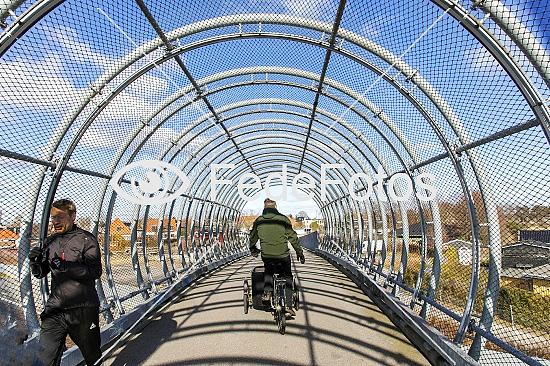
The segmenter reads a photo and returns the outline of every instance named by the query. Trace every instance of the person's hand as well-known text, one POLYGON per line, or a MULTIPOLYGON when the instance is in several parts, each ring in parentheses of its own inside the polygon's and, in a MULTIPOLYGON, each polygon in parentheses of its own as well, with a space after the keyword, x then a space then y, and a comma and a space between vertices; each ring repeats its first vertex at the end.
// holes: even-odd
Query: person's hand
POLYGON ((251 248, 250 249, 251 255, 254 257, 258 257, 260 253, 260 250, 258 248, 254 247, 253 247, 251 248))
POLYGON ((37 246, 30 249, 28 256, 29 260, 34 263, 39 261, 39 260, 42 256, 42 250, 41 248, 37 246))
POLYGON ((302 264, 306 263, 305 262, 305 257, 303 253, 299 253, 298 255, 297 253, 297 257, 301 263, 302 264))
POLYGON ((66 261, 61 258, 57 256, 50 260, 50 268, 55 270, 56 269, 62 272, 66 271, 67 269, 67 265, 66 261))

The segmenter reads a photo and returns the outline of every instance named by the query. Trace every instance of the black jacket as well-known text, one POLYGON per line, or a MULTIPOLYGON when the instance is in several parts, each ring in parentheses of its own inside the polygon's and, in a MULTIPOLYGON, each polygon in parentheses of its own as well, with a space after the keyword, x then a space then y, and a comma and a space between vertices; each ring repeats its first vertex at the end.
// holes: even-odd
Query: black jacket
POLYGON ((44 278, 50 271, 52 274, 51 291, 46 305, 53 308, 65 309, 79 307, 99 306, 99 300, 95 285, 95 279, 101 278, 102 270, 100 252, 98 243, 94 235, 73 225, 72 229, 62 234, 54 234, 46 238, 43 248, 43 255, 40 262, 31 263, 31 270, 33 275, 38 278, 44 278), (67 267, 66 271, 50 270, 50 260, 56 256, 65 259, 67 267))

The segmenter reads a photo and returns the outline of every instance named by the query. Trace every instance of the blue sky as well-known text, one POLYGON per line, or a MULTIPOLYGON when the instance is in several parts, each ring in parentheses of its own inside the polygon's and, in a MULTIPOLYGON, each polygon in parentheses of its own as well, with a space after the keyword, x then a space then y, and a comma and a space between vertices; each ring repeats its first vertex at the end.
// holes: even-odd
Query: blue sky
MULTIPOLYGON (((0 88, 11 91, 0 96, 0 122, 3 133, 0 148, 37 157, 58 123, 91 82, 133 49, 133 45, 96 9, 101 7, 139 46, 157 36, 132 1, 121 1, 112 3, 85 2, 78 17, 65 17, 70 5, 62 5, 27 33, 0 61, 0 88)), ((470 35, 456 27, 456 21, 446 15, 403 59, 416 69, 448 100, 474 140, 532 118, 532 113, 509 78, 470 35), (446 38, 442 32, 452 26, 454 39, 446 38)), ((103 173, 115 149, 114 145, 123 138, 141 118, 151 112, 160 101, 188 83, 174 62, 170 61, 142 76, 119 96, 89 128, 69 164, 103 173)), ((236 67, 260 65, 280 65, 320 73, 325 53, 323 49, 288 41, 266 40, 243 40, 211 45, 188 53, 182 58, 196 79, 236 67)), ((549 177, 536 175, 536 186, 531 188, 524 170, 526 162, 534 166, 536 172, 549 169, 550 153, 537 127, 525 134, 533 144, 523 144, 514 137, 479 150, 488 163, 487 168, 495 182, 509 181, 512 188, 499 193, 499 201, 518 200, 519 193, 533 203, 550 204, 547 192, 536 188, 541 185, 550 185, 549 177), (515 150, 508 148, 507 141, 519 145, 515 150)), ((423 17, 408 17, 416 6, 408 1, 397 2, 392 10, 361 5, 360 1, 348 1, 341 26, 367 37, 400 55, 441 13, 438 8, 424 8, 423 17), (397 29, 407 30, 398 36, 397 29)), ((217 2, 196 2, 194 8, 202 11, 186 11, 182 1, 171 2, 162 10, 151 4, 151 10, 165 31, 189 23, 226 13, 262 11, 299 15, 332 22, 338 3, 328 0, 300 1, 296 0, 260 1, 225 1, 217 2)), ((423 159, 442 152, 434 134, 417 111, 396 92, 381 80, 365 95, 383 109, 411 139, 423 159)), ((5 217, 16 215, 24 198, 24 181, 32 177, 32 165, 9 162, 3 159, 0 165, 9 172, 2 180, 1 198, 5 217)), ((258 86, 222 92, 208 99, 216 106, 259 96, 286 97, 312 103, 314 94, 296 89, 272 88, 258 86)), ((361 92, 367 90, 377 77, 341 55, 333 54, 327 75, 361 92)), ((159 150, 202 112, 193 108, 187 108, 171 119, 159 130, 136 159, 155 158, 159 150)), ((63 180, 59 194, 71 195, 71 190, 81 196, 97 188, 98 180, 72 175, 63 180)), ((391 169, 401 169, 388 146, 356 115, 348 113, 345 118, 358 127, 389 158, 391 169)), ((460 192, 456 179, 447 179, 452 172, 445 163, 427 168, 436 175, 440 166, 439 188, 443 199, 450 199, 460 192)), ((534 32, 549 44, 550 28, 547 20, 540 16, 541 1, 522 4, 527 11, 539 11, 531 23, 546 30, 534 32)), ((311 216, 316 216, 314 202, 298 203, 289 201, 279 208, 293 214, 303 208, 311 216)), ((451 141, 455 136, 442 117, 417 90, 414 95, 427 104, 451 141)), ((342 114, 346 109, 322 97, 320 107, 342 114)), ((319 33, 265 25, 264 30, 285 30, 314 37, 319 33)), ((345 45, 385 69, 386 64, 350 45, 345 45)), ((247 204, 246 209, 260 208, 263 197, 256 202, 247 204)), ((230 28, 205 32, 211 35, 228 33, 230 28)), ((61 152, 75 132, 73 127, 63 142, 61 152)), ((146 61, 142 61, 126 71, 126 76, 146 61)), ((198 35, 184 40, 189 42, 205 35, 198 35)), ((94 199, 83 199, 86 208, 94 199)), ((208 132, 204 138, 217 132, 217 128, 208 132)), ((248 25, 245 30, 256 29, 256 25, 248 25)), ((122 79, 121 75, 110 87, 122 79)))

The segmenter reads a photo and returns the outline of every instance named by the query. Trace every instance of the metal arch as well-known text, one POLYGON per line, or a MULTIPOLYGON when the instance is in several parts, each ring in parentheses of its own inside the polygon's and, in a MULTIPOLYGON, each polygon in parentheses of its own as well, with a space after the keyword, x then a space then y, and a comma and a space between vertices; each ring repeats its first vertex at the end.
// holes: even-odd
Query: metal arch
MULTIPOLYGON (((224 152, 230 150, 231 146, 228 147, 223 150, 225 151, 220 151, 217 155, 211 158, 209 162, 211 163, 224 152)), ((245 147, 245 149, 246 149, 250 148, 254 150, 263 149, 267 149, 267 147, 261 148, 263 147, 254 146, 250 146, 252 147, 245 147)), ((198 180, 200 177, 202 173, 199 172, 194 178, 194 181, 198 180)), ((182 164, 182 170, 187 165, 190 161, 187 162, 182 164)), ((206 167, 206 164, 205 164, 202 170, 203 172, 206 167)), ((321 156, 319 154, 319 160, 323 160, 321 156)), ((248 140, 253 140, 257 137, 253 137, 248 140)), ((191 183, 190 187, 194 187, 193 183, 192 185, 191 183)), ((313 168, 312 171, 314 171, 313 168)), ((195 188, 198 189, 198 188, 199 187, 195 188)))
MULTIPOLYGON (((199 179, 197 178, 196 178, 194 179, 199 179)), ((222 154, 221 152, 220 154, 222 154)), ((229 146, 229 148, 230 148, 230 147, 229 146)), ((359 212, 358 213, 359 215, 359 212)))
MULTIPOLYGON (((418 163, 420 159, 414 154, 414 149, 410 144, 405 136, 391 119, 370 101, 355 91, 333 80, 327 79, 324 83, 346 94, 352 98, 356 99, 364 106, 380 117, 380 118, 396 136, 408 151, 415 162, 418 163)), ((232 70, 220 73, 203 79, 198 82, 199 85, 205 85, 209 83, 236 76, 247 74, 259 74, 270 73, 286 75, 291 75, 312 80, 319 82, 319 78, 316 74, 301 70, 278 67, 252 67, 248 68, 232 70)), ((163 109, 192 89, 188 86, 173 94, 166 99, 143 123, 147 123, 163 109)), ((418 109, 421 104, 404 88, 392 79, 395 82, 391 85, 398 86, 400 93, 405 94, 407 97, 418 109)), ((170 115, 174 114, 188 105, 186 104, 173 111, 170 115)), ((363 117, 371 126, 376 127, 368 118, 363 117)), ((248 85, 258 82, 248 82, 234 85, 248 85)), ((322 94, 334 99, 334 97, 327 93, 322 94)), ((375 69, 376 72, 382 74, 381 70, 375 69)), ((224 89, 232 86, 225 86, 218 89, 224 89)), ((155 60, 154 64, 160 63, 160 60, 155 60)), ((209 94, 219 91, 215 90, 207 93, 209 94)), ((133 130, 132 135, 138 135, 133 130)), ((421 113, 424 117, 427 112, 421 113)), ((269 82, 274 84, 274 81, 269 82)))
MULTIPOLYGON (((232 128, 233 131, 235 128, 239 128, 243 126, 241 125, 239 125, 234 128, 232 128)), ((164 157, 164 153, 160 155, 159 158, 163 158, 164 157)), ((208 143, 206 142, 202 144, 204 145, 202 146, 206 146, 208 143)), ((196 153, 192 154, 193 155, 193 157, 196 156, 196 153)), ((190 141, 185 142, 187 143, 190 141)), ((216 137, 217 138, 220 136, 216 137)), ((174 155, 173 158, 175 155, 174 153, 174 155)))
MULTIPOLYGON (((197 175, 194 179, 196 179, 194 180, 198 179, 199 175, 197 175)), ((232 147, 227 147, 229 148, 225 148, 228 150, 232 147)), ((213 161, 212 158, 211 161, 213 161)), ((198 187, 197 188, 198 190, 198 187)))
MULTIPOLYGON (((271 172, 272 166, 265 166, 258 169, 258 172, 262 171, 267 170, 266 174, 267 173, 271 172)), ((234 189, 232 194, 233 198, 230 199, 232 203, 230 204, 235 207, 235 203, 234 202, 238 197, 235 192, 234 189)), ((202 186, 202 194, 207 194, 205 186, 202 186)), ((226 192, 231 193, 231 189, 226 192)), ((314 172, 313 169, 312 172, 314 172)), ((254 189, 249 189, 252 190, 254 189)))
MULTIPOLYGON (((288 72, 276 70, 272 70, 272 68, 269 68, 268 72, 270 71, 275 73, 280 72, 284 74, 289 74, 288 72)), ((257 70, 258 68, 253 68, 252 72, 256 73, 257 72, 263 73, 266 70, 263 70, 265 68, 260 68, 262 70, 257 70)), ((334 82, 332 85, 337 89, 342 91, 345 92, 344 88, 339 85, 335 85, 334 82)), ((230 71, 226 73, 230 73, 230 76, 242 74, 243 73, 230 71)), ((305 77, 314 78, 314 76, 306 76, 302 74, 298 75, 301 77, 305 77)), ((408 148, 409 152, 409 153, 413 158, 416 161, 414 158, 414 152, 411 152, 408 148)), ((399 135, 404 136, 398 132, 396 134, 400 140, 401 140, 399 135)), ((437 205, 432 205, 432 210, 434 210, 434 206, 437 210, 437 205)), ((395 128, 393 128, 390 124, 390 129, 395 132, 395 128)), ((386 119, 384 115, 381 115, 382 119, 384 120, 386 119)), ((437 238, 438 235, 436 234, 436 244, 439 240, 437 238)), ((170 97, 168 98, 172 100, 172 101, 176 98, 170 97)), ((372 111, 376 110, 375 109, 369 106, 372 111)), ((440 230, 436 230, 436 233, 441 233, 440 232, 440 230)), ((405 143, 405 147, 407 147, 408 143, 405 143)), ((372 125, 376 128, 378 126, 371 124, 372 125)), ((388 139, 384 137, 387 142, 389 140, 388 139)), ((436 217, 439 215, 435 214, 433 215, 436 217)), ((391 145, 390 143, 390 147, 394 147, 391 145)), ((366 120, 370 123, 368 119, 366 120)), ((403 161, 402 164, 404 165, 403 161)), ((395 148, 394 151, 396 151, 395 148)), ((171 112, 174 113, 176 112, 171 112)))
MULTIPOLYGON (((235 190, 228 190, 224 194, 229 202, 234 205, 239 205, 238 201, 242 201, 239 197, 235 190)), ((271 169, 277 165, 268 165, 262 167, 257 170, 260 172, 266 170, 271 169)), ((318 196, 314 194, 313 200, 320 206, 320 200, 318 196)), ((315 174, 315 171, 306 166, 306 169, 314 174, 315 174)), ((281 163, 286 160, 273 160, 274 162, 281 163)), ((255 190, 251 187, 248 192, 254 192, 255 190)), ((333 195, 331 191, 328 191, 329 195, 333 195)), ((269 171, 266 172, 261 174, 269 174, 269 171)), ((280 185, 278 182, 275 186, 280 185)), ((313 190, 309 190, 310 192, 314 192, 313 190)), ((295 157, 297 155, 292 155, 295 157)), ((289 181, 286 182, 289 183, 289 181)), ((245 202, 242 203, 245 204, 245 202)))
MULTIPOLYGON (((221 201, 225 201, 228 199, 224 198, 228 196, 229 195, 231 195, 236 198, 236 194, 234 188, 233 190, 227 189, 226 192, 221 191, 220 193, 223 194, 223 199, 222 197, 221 201)), ((317 172, 308 165, 306 167, 308 168, 310 172, 312 172, 314 176, 318 176, 317 172)), ((257 150, 261 149, 256 146, 249 146, 251 147, 247 147, 247 149, 257 150)), ((235 203, 235 202, 230 199, 230 203, 229 206, 233 207, 235 203)), ((269 156, 270 153, 264 153, 265 156, 269 156)), ((331 189, 328 193, 332 196, 331 189)), ((291 155, 290 153, 286 153, 292 156, 297 156, 295 155, 291 155)), ((280 162, 285 162, 285 160, 280 160, 280 162)), ((307 159, 308 163, 309 162, 311 160, 307 159)), ((311 162, 313 164, 316 162, 312 161, 311 162)), ((263 170, 264 167, 259 168, 263 170)), ((263 149, 267 149, 265 146, 263 149)))
MULTIPOLYGON (((406 217, 406 214, 403 214, 403 211, 402 213, 402 217, 406 217)), ((368 146, 369 144, 367 140, 363 140, 365 141, 368 146)), ((389 173, 389 169, 387 168, 386 169, 389 173)), ((403 261, 404 260, 407 258, 403 257, 403 261)), ((385 234, 384 238, 387 239, 385 234)), ((183 132, 182 135, 184 134, 183 132)), ((373 168, 375 171, 374 167, 373 168)), ((171 147, 170 148, 171 150, 171 147)), ((169 150, 169 149, 168 148, 168 150, 169 150)), ((360 150, 360 149, 359 148, 359 150, 360 150)), ((167 152, 167 151, 166 150, 166 152, 167 152)), ((368 158, 367 157, 367 159, 368 159, 368 158)), ((383 207, 383 206, 382 205, 382 207, 383 207)), ((400 205, 400 207, 401 207, 401 206, 400 205)), ((434 214, 434 216, 435 216, 435 215, 434 214)), ((403 265, 403 262, 402 263, 403 265)), ((401 266, 400 265, 400 267, 401 267, 401 266)), ((403 267, 404 269, 404 266, 403 267)))
MULTIPOLYGON (((403 257, 403 261, 404 260, 407 258, 403 257)), ((402 261, 401 263, 403 264, 405 262, 402 261)), ((403 215, 401 216, 405 217, 407 216, 403 215)), ((388 171, 390 170, 388 169, 387 169, 388 171)), ((373 169, 374 169, 374 168, 373 167, 373 169)), ((434 216, 435 216, 435 215, 434 214, 434 216)))
MULTIPOLYGON (((490 206, 493 201, 486 196, 490 195, 487 184, 485 184, 484 174, 480 171, 481 165, 478 161, 478 158, 474 151, 468 153, 472 161, 472 165, 481 189, 484 194, 485 208, 486 210, 491 233, 498 235, 494 230, 494 222, 490 219, 496 212, 495 208, 490 206)), ((434 89, 431 88, 423 89, 428 85, 424 84, 419 87, 436 105, 447 119, 455 131, 459 136, 459 138, 463 144, 468 143, 469 139, 464 140, 465 134, 460 134, 462 131, 460 122, 455 118, 448 119, 450 117, 457 117, 452 114, 448 114, 447 104, 442 102, 444 108, 441 108, 440 102, 444 101, 434 89)), ((475 208, 468 192, 465 192, 465 196, 469 202, 468 206, 473 236, 477 237, 476 227, 475 208)), ((473 286, 477 280, 473 280, 470 293, 468 298, 469 304, 466 305, 465 313, 471 313, 473 304, 472 298, 474 298, 477 287, 473 286)), ((462 322, 458 332, 463 336, 465 329, 466 323, 462 322)), ((474 262, 479 262, 479 253, 478 249, 472 249, 477 252, 474 254, 474 262)), ((412 79, 416 84, 419 76, 415 75, 412 79)), ((473 274, 472 278, 478 278, 478 274, 473 274)), ((469 321, 468 316, 462 319, 469 321)), ((478 247, 479 243, 473 246, 478 247)))
MULTIPOLYGON (((224 153, 229 150, 230 150, 231 147, 230 146, 226 148, 225 147, 223 151, 219 151, 218 154, 210 159, 210 162, 213 162, 216 158, 224 153)), ((191 160, 189 159, 188 158, 187 162, 182 163, 182 169, 189 164, 191 160)), ((194 178, 195 180, 199 178, 201 173, 200 173, 194 178)), ((245 147, 245 149, 253 148, 256 146, 251 146, 249 147, 245 147)), ((290 139, 294 139, 296 138, 290 137, 286 137, 290 139)), ((254 137, 250 139, 248 140, 252 140, 256 138, 254 137)), ((210 151, 214 149, 212 147, 210 151)), ((267 148, 266 146, 264 149, 267 148)), ((204 171, 204 166, 203 169, 204 171)))
MULTIPOLYGON (((238 201, 242 201, 235 190, 228 190, 224 192, 224 197, 228 197, 225 199, 233 205, 239 205, 238 201)), ((271 169, 277 166, 275 165, 263 166, 257 170, 260 172, 266 172, 259 175, 260 178, 270 173, 270 169, 271 169)), ((314 194, 313 200, 319 205, 320 202, 318 197, 314 194)), ((284 162, 284 160, 273 160, 272 162, 280 163, 284 162)), ((251 188, 246 192, 255 192, 258 190, 251 188)), ((310 170, 310 168, 306 167, 310 172, 314 173, 314 170, 310 170)), ((241 171, 237 171, 237 173, 242 172, 242 167, 241 171)), ((278 182, 275 186, 280 185, 278 182)), ((332 195, 331 191, 327 192, 332 195)), ((203 187, 204 194, 208 193, 205 192, 203 187)), ((287 185, 289 182, 287 179, 287 185)), ((312 192, 314 190, 309 190, 312 192)))
MULTIPOLYGON (((471 207, 473 207, 473 205, 468 206, 471 207)), ((474 232, 475 234, 475 230, 473 230, 474 232)), ((475 168, 475 166, 473 167, 475 168)), ((475 164, 474 163, 474 165, 475 165, 475 164)), ((474 169, 474 170, 475 170, 476 169, 474 169)), ((468 195, 467 194, 467 196, 468 196, 468 195)))
MULTIPOLYGON (((253 125, 255 123, 246 123, 248 124, 243 124, 236 126, 233 127, 232 130, 233 131, 240 128, 245 127, 249 125, 253 125)), ((363 167, 361 168, 366 171, 366 169, 362 164, 361 162, 357 160, 354 156, 350 154, 354 159, 359 167, 363 167)), ((205 146, 211 143, 208 140, 204 142, 205 146)), ((225 150, 218 152, 218 156, 219 155, 223 154, 226 150, 225 150)), ((294 125, 298 125, 296 123, 292 122, 289 121, 288 124, 294 125)), ((291 138, 293 137, 285 136, 281 136, 281 138, 291 138)), ((374 166, 371 162, 370 164, 374 171, 375 170, 374 166)), ((316 147, 321 149, 322 145, 316 145, 316 147)), ((376 154, 378 158, 382 159, 380 155, 376 154)), ((376 150, 370 146, 369 147, 370 150, 372 148, 375 152, 376 150)), ((214 140, 218 137, 213 137, 212 140, 214 140)), ((249 131, 244 134, 248 133, 250 133, 253 131, 249 131)), ((366 159, 369 160, 368 157, 365 156, 366 159)), ((297 132, 296 132, 296 134, 302 134, 297 132)), ((330 140, 335 140, 331 138, 330 138, 330 140)), ((242 134, 238 136, 245 135, 243 134, 242 134)), ((382 162, 382 164, 384 164, 385 165, 386 164, 382 162)), ((324 142, 320 142, 321 144, 324 142)), ((247 141, 249 140, 244 140, 247 141)))
MULTIPOLYGON (((132 134, 130 135, 136 135, 140 128, 135 128, 132 134)), ((117 164, 112 162, 110 168, 110 170, 114 169, 114 166, 117 164)), ((151 133, 151 134, 162 124, 160 123, 156 125, 154 130, 151 133)), ((141 121, 145 124, 151 119, 149 118, 144 121, 141 121)), ((157 109, 152 115, 154 116, 159 110, 157 109)), ((130 143, 131 139, 132 138, 126 140, 130 143)), ((140 146, 140 148, 143 144, 144 142, 143 140, 140 146)), ((125 150, 123 149, 119 149, 119 153, 121 150, 125 150)), ((96 211, 98 210, 96 207, 96 211)), ((263 72, 263 70, 260 71, 263 72)), ((173 113, 175 113, 174 111, 173 113)), ((192 127, 194 127, 193 125, 192 127)), ((135 153, 134 154, 135 156, 135 153)), ((131 159, 130 160, 131 162, 131 159)), ((99 206, 99 203, 98 204, 99 206)))
MULTIPOLYGON (((402 219, 404 232, 404 242, 407 242, 408 233, 406 233, 407 229, 408 229, 406 212, 402 202, 398 202, 401 212, 402 219)), ((389 172, 389 169, 383 159, 374 147, 373 147, 367 142, 367 146, 383 166, 386 171, 389 172)), ((402 255, 399 275, 402 277, 406 267, 407 256, 402 255)), ((253 125, 256 121, 251 122, 245 123, 237 126, 236 125, 234 129, 246 127, 253 125)), ((359 166, 366 172, 367 170, 360 161, 359 161, 351 154, 350 154, 354 159, 359 166)), ((287 123, 291 125, 300 125, 296 123, 277 120, 278 123, 287 123)), ((363 154, 365 158, 370 163, 372 169, 376 171, 375 167, 370 161, 370 159, 363 154)), ((393 220, 394 224, 393 223, 394 228, 393 232, 395 237, 395 220, 393 220)), ((299 132, 295 132, 295 134, 304 134, 299 132)), ((422 270, 419 275, 423 275, 422 270)), ((390 205, 390 210, 393 210, 393 209, 390 205)), ((418 286, 422 283, 418 281, 419 285, 418 286)), ((396 241, 394 237, 394 244, 396 241)), ((289 138, 286 135, 285 138, 289 138)), ((344 196, 350 196, 348 194, 344 196)), ((392 261, 395 259, 392 257, 392 261)), ((393 211, 392 212, 392 218, 393 216, 393 211)), ((398 189, 399 192, 399 186, 398 189)))
POLYGON ((108 74, 108 73, 107 72, 107 74, 108 74))
MULTIPOLYGON (((408 224, 406 212, 402 202, 398 201, 398 206, 400 207, 403 229, 403 242, 408 246, 408 224)), ((387 173, 391 172, 384 159, 377 150, 368 140, 365 140, 365 145, 377 159, 387 173)), ((403 254, 398 275, 402 278, 406 268, 407 256, 403 254)), ((236 126, 232 129, 234 130, 250 126, 262 121, 250 121, 236 126)), ((274 120, 276 123, 300 126, 300 124, 296 122, 280 120, 274 120)), ((367 156, 360 150, 359 151, 369 163, 374 171, 376 171, 375 167, 367 156)), ((353 157, 357 164, 365 171, 367 171, 363 164, 354 157, 350 152, 349 155, 353 157)), ((417 203, 420 207, 421 213, 421 217, 423 220, 423 215, 421 205, 417 199, 417 203)), ((393 220, 394 224, 394 228, 393 232, 395 233, 395 220, 393 220)), ((423 271, 420 271, 419 276, 423 275, 423 271)), ((418 288, 422 282, 418 281, 418 288)), ((299 132, 294 132, 294 134, 302 134, 299 132)), ((317 133, 321 132, 317 129, 315 129, 317 133)), ((334 141, 330 136, 327 137, 331 140, 334 141)), ((205 145, 209 143, 208 140, 205 145)), ((425 236, 425 229, 424 231, 424 238, 425 236)), ((393 210, 392 215, 393 217, 393 210)))
MULTIPOLYGON (((283 163, 288 160, 276 159, 271 159, 272 154, 268 153, 264 153, 256 156, 252 159, 263 158, 265 157, 269 159, 260 162, 257 164, 263 164, 267 162, 272 162, 283 163)), ((310 175, 314 176, 315 178, 319 179, 319 176, 314 173, 318 173, 311 167, 307 166, 310 175)), ((297 155, 287 152, 284 153, 280 153, 280 155, 286 155, 294 157, 297 157, 297 155)), ((320 204, 321 200, 315 193, 315 197, 317 197, 318 204, 320 204)), ((314 162, 307 158, 303 159, 313 164, 314 162)), ((323 160, 321 155, 314 154, 320 159, 323 160)), ((337 175, 340 175, 340 177, 344 177, 342 173, 338 172, 337 175)), ((291 183, 290 177, 289 177, 286 184, 291 183)), ((342 187, 339 187, 339 192, 343 192, 342 187)), ((271 168, 276 165, 269 165, 266 167, 271 168)), ((315 192, 315 188, 308 191, 315 192)), ((297 148, 293 147, 292 150, 297 150, 297 148)), ((237 168, 234 176, 237 175, 237 168)), ((263 166, 259 169, 267 168, 263 166)), ((332 194, 329 196, 334 197, 332 194)), ((261 150, 259 149, 253 149, 256 150, 261 150)), ((295 167, 290 167, 293 169, 295 167)), ((298 172, 296 168, 296 172, 298 172)), ((334 189, 330 190, 333 191, 334 189)))

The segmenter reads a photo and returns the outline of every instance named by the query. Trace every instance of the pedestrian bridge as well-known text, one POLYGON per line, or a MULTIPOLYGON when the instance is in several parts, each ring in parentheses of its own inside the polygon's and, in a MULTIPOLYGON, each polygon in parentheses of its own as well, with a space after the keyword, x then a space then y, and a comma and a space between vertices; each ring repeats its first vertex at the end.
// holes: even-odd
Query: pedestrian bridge
MULTIPOLYGON (((327 364, 550 364, 550 24, 550 3, 527 0, 428 0, 400 1, 328 0, 158 1, 0 0, 0 364, 28 364, 35 353, 40 325, 39 318, 49 291, 49 283, 31 278, 27 256, 31 247, 41 244, 50 232, 49 210, 54 199, 71 198, 77 205, 77 225, 96 234, 102 249, 104 273, 98 283, 106 364, 322 365, 327 364), (295 228, 308 233, 300 239, 307 248, 307 264, 294 266, 304 304, 283 335, 278 334, 269 312, 242 312, 242 282, 259 262, 248 255, 247 231, 267 195, 275 197, 283 214, 292 215, 295 228)), ((75 365, 82 360, 70 342, 62 364, 75 365)))

